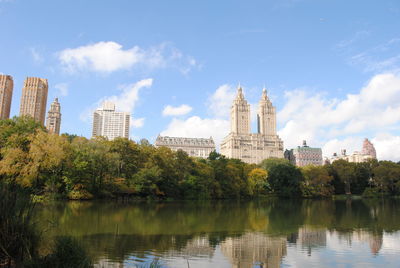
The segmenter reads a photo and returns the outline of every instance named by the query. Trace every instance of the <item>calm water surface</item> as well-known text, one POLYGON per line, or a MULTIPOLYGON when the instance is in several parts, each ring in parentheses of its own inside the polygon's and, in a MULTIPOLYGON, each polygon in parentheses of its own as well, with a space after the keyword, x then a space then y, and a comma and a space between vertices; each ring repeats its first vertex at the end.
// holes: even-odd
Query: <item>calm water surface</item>
POLYGON ((271 200, 259 202, 242 202, 232 201, 199 203, 193 202, 182 202, 149 204, 106 202, 78 202, 58 203, 38 208, 39 221, 47 236, 71 235, 81 240, 95 261, 97 267, 148 267, 155 258, 162 267, 362 267, 400 267, 400 200, 349 200, 345 201, 317 200, 271 200))

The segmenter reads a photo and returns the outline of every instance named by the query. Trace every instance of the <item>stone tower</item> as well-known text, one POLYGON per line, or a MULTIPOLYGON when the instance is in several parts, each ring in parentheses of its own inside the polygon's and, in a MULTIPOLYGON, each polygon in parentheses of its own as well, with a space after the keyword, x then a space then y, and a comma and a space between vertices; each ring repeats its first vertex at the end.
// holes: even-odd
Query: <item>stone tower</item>
POLYGON ((251 133, 251 129, 250 106, 245 99, 243 95, 242 89, 239 85, 236 98, 234 99, 231 110, 231 132, 224 139, 221 144, 220 150, 221 154, 229 158, 233 158, 240 159, 245 162, 258 164, 263 160, 272 157, 283 158, 283 143, 276 132, 276 114, 275 109, 267 96, 266 90, 264 88, 260 102, 260 106, 258 114, 258 133, 251 133))
POLYGON ((13 88, 13 78, 9 75, 1 75, 0 73, 0 120, 3 119, 8 119, 10 115, 10 111, 12 98, 13 88))
POLYGON ((20 116, 29 115, 35 119, 35 120, 40 122, 44 125, 46 113, 47 98, 48 92, 48 83, 47 79, 40 78, 34 77, 27 77, 24 82, 24 86, 22 90, 22 93, 20 107, 20 116))
POLYGON ((244 135, 250 134, 250 126, 251 122, 250 113, 250 106, 245 99, 242 90, 241 86, 239 84, 237 91, 237 95, 235 99, 231 108, 231 132, 237 134, 241 135, 242 134, 246 134, 244 135))
POLYGON ((61 109, 59 101, 58 103, 58 98, 55 98, 54 102, 51 104, 46 121, 46 127, 50 134, 51 133, 58 134, 60 133, 61 117, 61 109))
POLYGON ((264 87, 262 94, 259 104, 259 109, 257 117, 258 131, 259 134, 268 135, 276 135, 276 112, 275 108, 272 104, 267 95, 267 91, 264 87))

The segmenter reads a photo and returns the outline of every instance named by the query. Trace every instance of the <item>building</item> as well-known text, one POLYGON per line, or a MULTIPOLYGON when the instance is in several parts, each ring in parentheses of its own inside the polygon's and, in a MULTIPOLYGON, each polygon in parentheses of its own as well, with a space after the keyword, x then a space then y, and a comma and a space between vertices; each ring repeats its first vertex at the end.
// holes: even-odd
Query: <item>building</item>
POLYGON ((55 98, 54 102, 52 103, 48 112, 47 118, 46 121, 46 127, 49 132, 49 133, 60 134, 61 116, 61 109, 59 101, 58 103, 58 98, 55 98))
POLYGON ((13 88, 13 80, 12 76, 8 75, 4 75, 0 74, 0 120, 3 119, 8 119, 10 115, 10 111, 12 98, 13 88))
POLYGON ((47 100, 48 90, 48 83, 47 79, 40 78, 34 77, 27 77, 24 82, 24 86, 22 90, 22 93, 20 107, 20 116, 28 115, 32 117, 36 120, 40 122, 44 125, 45 121, 47 100))
POLYGON ((161 136, 159 135, 155 142, 155 147, 160 147, 164 146, 169 148, 174 151, 181 150, 186 152, 189 156, 194 157, 207 158, 211 152, 215 151, 215 144, 211 136, 209 139, 205 138, 189 138, 177 137, 161 136))
POLYGON ((268 267, 281 267, 282 259, 287 255, 287 243, 286 237, 280 236, 269 236, 262 233, 254 232, 247 232, 240 236, 227 237, 221 244, 221 253, 231 262, 231 267, 236 268, 268 267))
POLYGON ((257 117, 258 133, 251 133, 251 129, 250 106, 245 99, 241 88, 239 85, 236 97, 231 108, 231 131, 221 144, 221 154, 227 156, 225 157, 240 159, 247 163, 259 163, 263 160, 271 157, 282 158, 284 157, 283 148, 283 143, 277 134, 276 129, 276 112, 275 108, 272 104, 267 95, 266 89, 263 89, 262 95, 259 104, 259 109, 257 117))
POLYGON ((303 142, 303 146, 298 146, 297 148, 285 151, 285 158, 289 160, 292 164, 300 167, 308 165, 314 165, 318 166, 323 164, 322 152, 322 148, 314 148, 307 146, 307 144, 305 140, 303 142))
POLYGON ((367 155, 371 157, 372 158, 376 159, 376 151, 373 144, 366 138, 365 137, 363 144, 363 146, 361 154, 363 155, 367 155))
POLYGON ((119 112, 115 111, 115 103, 105 101, 103 105, 94 112, 93 117, 93 126, 92 135, 93 137, 100 136, 106 137, 107 139, 112 140, 119 137, 129 138, 130 114, 126 112, 119 112))
POLYGON ((337 160, 342 159, 347 161, 350 162, 358 163, 365 162, 371 159, 376 159, 376 151, 373 144, 366 138, 365 139, 363 143, 363 147, 361 152, 357 151, 354 151, 352 155, 347 155, 346 150, 347 149, 343 149, 342 148, 340 156, 336 153, 334 153, 330 160, 331 163, 337 160))

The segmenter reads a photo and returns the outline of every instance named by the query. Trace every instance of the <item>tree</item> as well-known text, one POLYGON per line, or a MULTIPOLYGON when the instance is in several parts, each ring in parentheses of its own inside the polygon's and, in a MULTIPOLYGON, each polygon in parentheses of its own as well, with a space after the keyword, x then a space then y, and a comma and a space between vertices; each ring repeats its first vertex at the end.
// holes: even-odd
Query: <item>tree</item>
POLYGON ((374 178, 373 180, 376 186, 380 191, 385 192, 391 194, 396 194, 400 193, 400 166, 393 162, 389 161, 380 161, 378 166, 373 169, 374 178))
POLYGON ((329 175, 327 169, 323 166, 318 166, 310 165, 301 168, 301 171, 305 180, 302 183, 302 192, 303 196, 308 197, 320 196, 325 197, 333 195, 334 189, 331 183, 333 177, 329 175))
POLYGON ((280 196, 284 196, 289 197, 299 196, 301 193, 300 187, 300 183, 304 180, 301 172, 298 168, 294 166, 289 163, 280 163, 270 167, 268 173, 268 181, 270 185, 272 190, 280 196))
POLYGON ((276 158, 272 157, 272 158, 265 159, 261 162, 259 166, 265 170, 268 171, 274 166, 278 165, 279 164, 290 164, 289 160, 288 160, 284 158, 276 158))
POLYGON ((335 175, 337 176, 338 180, 344 184, 344 192, 347 194, 351 194, 351 183, 355 181, 355 163, 350 163, 345 160, 341 159, 333 162, 331 166, 333 170, 335 175))
POLYGON ((248 177, 250 189, 252 195, 257 195, 261 194, 266 193, 269 187, 267 180, 267 176, 268 174, 266 170, 259 168, 255 168, 249 172, 248 177))

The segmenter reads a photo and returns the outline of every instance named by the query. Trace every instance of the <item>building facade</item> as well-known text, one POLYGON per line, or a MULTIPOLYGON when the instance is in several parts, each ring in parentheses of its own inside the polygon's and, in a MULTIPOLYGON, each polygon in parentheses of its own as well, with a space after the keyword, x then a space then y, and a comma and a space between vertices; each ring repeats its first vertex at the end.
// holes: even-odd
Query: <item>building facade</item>
POLYGON ((3 119, 8 119, 10 115, 11 103, 12 99, 13 87, 13 80, 12 76, 8 75, 4 75, 0 74, 0 120, 3 119))
POLYGON ((231 108, 231 114, 230 118, 231 122, 231 130, 227 137, 221 142, 221 154, 227 156, 225 157, 240 159, 247 163, 259 163, 263 160, 271 157, 282 158, 284 157, 283 148, 283 142, 276 133, 276 110, 269 99, 267 95, 266 89, 263 89, 262 95, 259 104, 259 108, 257 117, 258 133, 251 133, 251 129, 250 106, 245 99, 241 88, 239 85, 236 97, 231 108))
POLYGON ((161 146, 167 147, 174 151, 182 150, 186 152, 189 156, 194 157, 207 158, 211 152, 215 151, 215 144, 211 136, 209 139, 205 138, 192 138, 176 137, 162 136, 158 136, 155 142, 155 147, 163 147, 161 146))
POLYGON ((290 150, 286 150, 285 153, 285 158, 289 160, 292 164, 300 167, 310 165, 314 165, 319 166, 323 164, 322 152, 322 148, 314 148, 307 146, 307 144, 305 140, 303 142, 303 146, 299 146, 296 148, 290 150))
POLYGON ((37 121, 41 122, 44 126, 45 121, 47 100, 48 90, 48 83, 47 79, 40 78, 34 77, 29 77, 25 79, 24 84, 22 91, 21 101, 20 106, 20 116, 28 115, 32 117, 37 121))
POLYGON ((49 133, 60 134, 61 118, 61 109, 59 101, 58 103, 58 98, 55 98, 54 102, 52 103, 48 112, 47 118, 46 121, 46 127, 49 132, 49 133))
POLYGON ((117 112, 115 109, 115 104, 111 102, 104 102, 102 106, 95 111, 93 115, 93 122, 92 135, 93 137, 100 136, 106 137, 107 139, 112 140, 119 137, 129 138, 130 114, 126 112, 117 112))
POLYGON ((362 151, 354 151, 351 155, 347 155, 346 149, 342 149, 340 156, 336 153, 334 153, 330 160, 331 163, 337 160, 342 159, 347 161, 350 162, 358 163, 365 162, 371 159, 377 159, 376 155, 376 151, 374 145, 366 138, 365 137, 363 144, 362 151))

